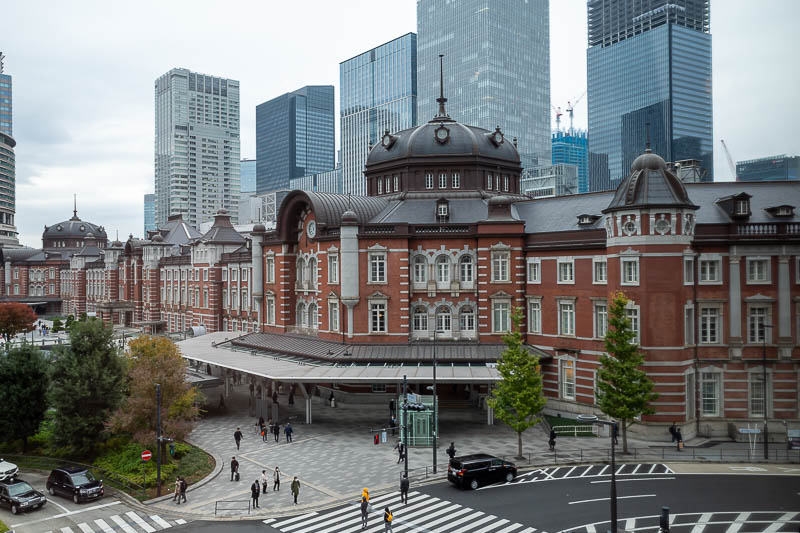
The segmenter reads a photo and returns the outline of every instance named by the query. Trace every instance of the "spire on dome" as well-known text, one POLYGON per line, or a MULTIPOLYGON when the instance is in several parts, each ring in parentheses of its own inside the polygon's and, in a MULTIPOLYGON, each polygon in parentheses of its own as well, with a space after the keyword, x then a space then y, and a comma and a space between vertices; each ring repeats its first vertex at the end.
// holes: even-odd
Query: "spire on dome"
POLYGON ((77 215, 77 205, 76 194, 74 194, 74 202, 73 217, 69 220, 76 221, 80 221, 80 219, 77 215))
POLYGON ((440 62, 440 96, 436 100, 439 105, 438 113, 435 118, 450 118, 446 111, 445 106, 447 100, 444 96, 443 79, 443 54, 439 54, 440 62))

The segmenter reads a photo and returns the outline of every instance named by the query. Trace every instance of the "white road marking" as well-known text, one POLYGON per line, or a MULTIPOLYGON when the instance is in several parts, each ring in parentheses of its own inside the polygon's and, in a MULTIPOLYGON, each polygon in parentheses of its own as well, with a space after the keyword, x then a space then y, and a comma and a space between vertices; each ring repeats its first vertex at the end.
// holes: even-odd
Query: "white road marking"
POLYGON ((578 467, 576 466, 574 467, 573 467, 562 477, 567 478, 568 478, 573 471, 578 467))
POLYGON ((788 512, 790 513, 785 513, 774 523, 766 528, 762 533, 774 533, 778 531, 781 527, 793 519, 798 513, 794 512, 788 512))
POLYGON ((641 464, 637 464, 637 465, 633 471, 632 474, 635 475, 639 469, 640 468, 644 465, 641 464))
POLYGON ((74 515, 119 504, 120 500, 108 503, 89 507, 81 508, 80 510, 63 513, 52 516, 18 524, 13 524, 10 526, 12 529, 48 521, 57 518, 74 515))
MULTIPOLYGON (((437 525, 443 521, 450 518, 457 509, 461 509, 460 505, 445 501, 444 504, 450 504, 450 506, 446 506, 432 513, 425 515, 426 521, 424 525, 424 529, 428 529, 433 525, 437 525), (444 514, 448 514, 444 519, 436 520, 432 522, 427 522, 427 520, 441 516, 444 514)), ((408 527, 414 527, 414 529, 419 529, 410 523, 406 525, 402 525, 397 528, 392 529, 402 530, 408 527)), ((463 514, 463 510, 458 514, 463 514)))
POLYGON ((271 518, 261 521, 265 524, 269 524, 277 520, 275 518, 271 518))
POLYGON ((556 468, 548 469, 543 472, 546 476, 545 480, 546 479, 554 479, 553 475, 561 468, 557 467, 556 468))
MULTIPOLYGON (((601 501, 609 501, 611 498, 598 498, 596 499, 592 499, 569 502, 567 503, 570 505, 584 503, 596 502, 601 501)), ((655 494, 648 494, 646 495, 619 496, 618 495, 617 499, 627 499, 649 497, 655 497, 655 494)))
POLYGON ((586 468, 586 470, 578 477, 584 477, 593 468, 593 465, 591 465, 586 468))
POLYGON ((103 519, 96 519, 95 522, 96 523, 98 527, 100 527, 103 532, 104 533, 114 533, 114 532, 113 528, 108 525, 103 519))
MULTIPOLYGON (((625 478, 621 479, 617 478, 615 482, 641 481, 648 480, 672 480, 677 479, 674 477, 655 477, 651 478, 625 478)), ((605 483, 609 483, 612 481, 610 480, 601 480, 591 481, 590 484, 605 483)))
POLYGON ((657 465, 658 464, 653 464, 650 469, 648 473, 649 474, 653 473, 653 472, 655 469, 657 465))
POLYGON ((615 474, 618 475, 620 475, 620 472, 624 469, 626 465, 624 464, 618 468, 615 474))
MULTIPOLYGON (((313 512, 299 516, 277 523, 274 527, 282 527, 286 525, 306 519, 318 515, 318 512, 313 512)), ((274 520, 276 519, 271 519, 274 520)))
POLYGON ((118 515, 113 515, 109 518, 113 521, 126 533, 138 533, 133 528, 118 515))
MULTIPOLYGON (((466 513, 475 511, 469 507, 465 508, 457 509, 449 513, 443 517, 438 519, 431 522, 426 522, 424 525, 426 530, 427 529, 453 519, 466 513)), ((457 508, 461 506, 456 505, 457 508)))
POLYGON ((522 524, 516 523, 515 523, 495 533, 509 533, 515 529, 519 527, 522 527, 522 524))
POLYGON ((182 525, 187 523, 186 520, 182 519, 178 518, 180 519, 176 519, 175 521, 178 525, 182 525))
POLYGON ((590 524, 591 525, 586 526, 587 533, 596 533, 596 529, 594 525, 590 524))
POLYGON ((449 523, 442 527, 436 529, 433 533, 442 533, 447 530, 460 524, 466 522, 484 515, 484 513, 480 511, 474 513, 461 518, 455 521, 449 523))
MULTIPOLYGON (((431 502, 440 502, 439 498, 431 498, 429 499, 421 498, 418 502, 403 509, 403 516, 402 520, 398 518, 392 524, 399 524, 420 514, 427 512, 426 505, 431 502), (406 512, 412 510, 415 511, 407 515, 406 512)), ((330 533, 334 531, 339 530, 342 525, 341 521, 336 521, 334 526, 324 529, 315 531, 314 533, 330 533)), ((379 521, 379 525, 368 528, 365 533, 376 533, 383 528, 382 521, 379 521)), ((348 530, 343 531, 356 531, 360 529, 360 526, 355 526, 348 530)), ((436 507, 450 503, 445 501, 434 506, 436 507)), ((348 522, 357 522, 360 518, 354 518, 348 522)), ((308 528, 310 529, 316 529, 319 525, 308 528)), ((378 515, 382 517, 382 512, 378 515)))
POLYGON ((537 531, 537 529, 532 527, 529 527, 517 533, 532 533, 536 531, 537 531))
POLYGON ((483 524, 489 521, 496 519, 497 517, 493 515, 488 515, 478 520, 459 529, 452 532, 453 533, 463 533, 483 524))
POLYGON ((141 528, 147 533, 153 533, 157 530, 151 526, 137 514, 134 511, 130 511, 125 514, 132 520, 141 528))
POLYGON ((609 468, 609 465, 605 465, 601 471, 596 475, 601 476, 602 476, 605 471, 609 468))
POLYGON ((61 509, 66 513, 70 513, 71 512, 68 508, 57 502, 52 498, 48 498, 47 501, 49 503, 56 506, 61 509))
POLYGON ((691 531, 691 533, 702 533, 710 520, 711 522, 712 513, 703 513, 691 531))
POLYGON ((745 512, 739 514, 735 520, 729 527, 726 531, 726 533, 737 533, 748 519, 751 513, 749 512, 745 512))
POLYGON ((62 529, 61 527, 61 532, 64 533, 74 533, 74 531, 69 527, 63 527, 62 529))
POLYGON ((485 527, 473 532, 474 533, 487 533, 493 529, 504 525, 510 521, 506 519, 500 519, 502 520, 492 523, 485 527))
POLYGON ((627 531, 631 531, 635 530, 636 519, 634 518, 630 518, 625 520, 625 528, 623 528, 627 531))
POLYGON ((164 529, 166 529, 172 527, 170 523, 163 519, 158 515, 150 515, 150 519, 158 525, 164 529))
POLYGON ((81 530, 82 532, 87 533, 94 533, 94 530, 86 523, 81 523, 77 525, 81 530))

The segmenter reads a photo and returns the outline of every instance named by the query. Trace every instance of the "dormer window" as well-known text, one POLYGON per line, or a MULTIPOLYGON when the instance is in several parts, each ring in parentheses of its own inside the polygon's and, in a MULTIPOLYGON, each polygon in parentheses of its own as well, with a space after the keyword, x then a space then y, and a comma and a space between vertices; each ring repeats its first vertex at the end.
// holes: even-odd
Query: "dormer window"
POLYGON ((447 200, 442 199, 437 202, 436 215, 439 222, 447 221, 449 217, 449 205, 447 200))
POLYGON ((781 206, 776 206, 765 208, 768 213, 774 217, 790 217, 794 215, 794 206, 788 205, 779 205, 781 206))
POLYGON ((734 214, 738 216, 747 216, 750 212, 749 199, 737 199, 735 202, 735 209, 734 214))
POLYGON ((582 226, 595 224, 594 223, 601 217, 598 215, 585 214, 578 215, 578 224, 582 226))

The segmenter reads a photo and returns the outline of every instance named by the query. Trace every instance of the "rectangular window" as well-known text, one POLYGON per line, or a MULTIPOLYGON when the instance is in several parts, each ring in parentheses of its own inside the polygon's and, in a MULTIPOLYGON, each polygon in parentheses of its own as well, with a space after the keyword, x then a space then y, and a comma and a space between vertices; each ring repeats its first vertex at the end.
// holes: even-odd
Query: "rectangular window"
POLYGON ((447 187, 447 175, 444 173, 440 173, 439 180, 439 189, 443 189, 447 187))
POLYGON ((370 253, 370 275, 369 279, 371 283, 386 283, 386 253, 370 253))
POLYGON ((599 259, 593 261, 593 283, 598 284, 607 284, 607 261, 604 259, 601 260, 599 259))
POLYGON ((487 177, 487 190, 491 190, 493 186, 493 178, 492 174, 488 174, 487 177))
POLYGON ((541 283, 541 262, 538 260, 536 260, 528 263, 528 283, 541 283))
POLYGON ((273 325, 275 324, 275 300, 273 296, 268 296, 266 303, 266 323, 273 325))
POLYGON ((222 271, 222 281, 227 281, 228 278, 227 273, 227 269, 223 268, 222 271))
POLYGON ((558 259, 558 283, 574 283, 574 264, 572 259, 558 259))
POLYGON ((631 341, 632 344, 640 344, 640 325, 639 308, 627 308, 625 311, 627 320, 629 320, 631 329, 635 334, 635 335, 631 341))
POLYGON ((700 283, 712 283, 720 281, 721 259, 715 259, 709 260, 700 260, 700 283))
POLYGON ((203 307, 209 307, 209 294, 207 288, 203 293, 203 307))
POLYGON ((769 340, 769 328, 764 327, 768 322, 768 318, 769 308, 764 306, 753 307, 749 307, 748 320, 748 341, 751 343, 763 343, 769 340))
POLYGON ((460 188, 460 174, 458 173, 453 173, 452 176, 452 188, 456 189, 460 188))
POLYGON ((685 344, 688 345, 695 345, 695 311, 693 307, 686 307, 684 311, 684 322, 685 344))
POLYGON ((226 291, 225 290, 222 294, 222 303, 223 309, 228 309, 228 297, 229 293, 226 291))
POLYGON ((492 282, 509 282, 509 252, 492 252, 492 282))
POLYGON ((393 178, 394 186, 394 192, 398 192, 399 190, 399 176, 395 175, 393 178))
POLYGON ((639 263, 638 258, 621 259, 622 267, 622 285, 639 285, 639 263))
POLYGON ((575 306, 574 302, 559 302, 559 335, 575 335, 575 306))
POLYGON ((426 189, 433 189, 433 174, 429 173, 425 175, 425 185, 426 189))
POLYGON ((694 275, 695 265, 694 258, 690 257, 685 257, 683 263, 683 277, 685 285, 690 285, 694 283, 694 275))
POLYGON ((715 307, 707 307, 705 308, 701 308, 700 319, 700 344, 714 344, 719 343, 719 309, 715 307))
POLYGON ((381 178, 377 178, 377 194, 379 194, 379 195, 383 193, 383 181, 381 178))
MULTIPOLYGON (((238 269, 234 268, 232 268, 231 271, 231 280, 233 281, 237 281, 238 269)), ((208 278, 203 278, 206 279, 208 278)))
POLYGON ((719 416, 720 395, 719 380, 720 374, 715 372, 703 372, 701 375, 701 411, 703 416, 719 416))
POLYGON ((749 400, 750 416, 755 417, 762 417, 766 416, 766 399, 764 382, 762 373, 751 373, 749 381, 749 400))
POLYGON ((204 269, 203 270, 203 281, 208 281, 208 269, 206 268, 204 269))
POLYGON ((274 283, 275 279, 275 262, 274 257, 266 257, 266 283, 274 283))
POLYGON ((328 307, 328 329, 333 332, 339 332, 339 307, 338 302, 329 302, 328 307))
POLYGON ((767 258, 748 258, 746 263, 747 265, 747 282, 755 284, 765 283, 769 283, 770 279, 770 260, 767 258))
POLYGON ((386 304, 382 302, 372 302, 370 305, 370 331, 373 333, 386 333, 386 304))
POLYGON ((529 333, 541 333, 541 301, 531 301, 529 304, 529 333))
POLYGON ((460 331, 463 333, 470 333, 475 331, 475 315, 473 310, 469 308, 465 308, 459 313, 460 331))
POLYGON ((504 184, 503 189, 504 191, 508 191, 509 189, 509 180, 508 176, 504 176, 504 184))
POLYGON ((241 308, 246 311, 249 310, 249 304, 248 291, 245 289, 241 291, 241 308))
POLYGON ((561 360, 561 370, 562 398, 570 400, 575 400, 575 360, 561 360))
POLYGON ((339 264, 338 255, 332 254, 328 256, 328 284, 335 284, 339 282, 339 264))
POLYGON ((607 332, 608 324, 608 318, 607 305, 604 301, 603 303, 595 303, 594 310, 594 333, 595 338, 604 338, 607 332))
POLYGON ((498 333, 510 331, 510 303, 506 302, 493 302, 493 332, 498 333))

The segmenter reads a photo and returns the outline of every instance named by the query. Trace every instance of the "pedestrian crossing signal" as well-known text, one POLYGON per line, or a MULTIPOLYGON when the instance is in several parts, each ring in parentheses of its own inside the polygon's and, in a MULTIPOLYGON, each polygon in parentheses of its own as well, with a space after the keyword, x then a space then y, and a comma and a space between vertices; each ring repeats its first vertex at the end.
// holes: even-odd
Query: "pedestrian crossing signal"
POLYGON ((380 443, 380 439, 379 434, 375 434, 374 437, 374 444, 377 445, 380 443))
POLYGON ((171 442, 170 444, 169 442, 169 450, 170 456, 174 456, 175 454, 175 444, 171 442))

